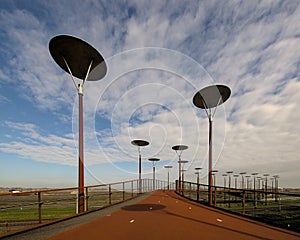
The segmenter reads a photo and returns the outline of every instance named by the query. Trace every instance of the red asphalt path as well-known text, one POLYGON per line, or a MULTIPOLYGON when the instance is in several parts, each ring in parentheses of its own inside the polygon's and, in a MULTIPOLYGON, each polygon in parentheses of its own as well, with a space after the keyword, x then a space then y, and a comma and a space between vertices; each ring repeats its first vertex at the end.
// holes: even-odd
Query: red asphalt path
POLYGON ((271 226, 227 213, 205 206, 201 205, 185 199, 170 191, 156 191, 147 198, 133 205, 129 205, 114 213, 82 225, 52 237, 47 240, 67 240, 65 239, 80 240, 85 239, 92 240, 96 239, 111 240, 117 239, 119 240, 126 239, 135 240, 133 239, 145 240, 149 239, 153 240, 160 239, 207 239, 211 240, 216 239, 244 240, 249 239, 274 239, 279 240, 296 239, 300 240, 300 234, 271 226))

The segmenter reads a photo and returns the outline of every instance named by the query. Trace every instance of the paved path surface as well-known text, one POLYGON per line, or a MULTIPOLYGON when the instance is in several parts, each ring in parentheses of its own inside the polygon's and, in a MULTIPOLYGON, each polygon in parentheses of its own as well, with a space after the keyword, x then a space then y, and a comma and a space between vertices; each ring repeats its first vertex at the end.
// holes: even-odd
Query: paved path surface
POLYGON ((211 240, 216 239, 245 240, 250 239, 275 239, 277 240, 300 239, 300 234, 277 228, 261 223, 220 211, 215 209, 200 205, 180 197, 173 192, 169 191, 157 191, 145 199, 134 204, 127 204, 120 210, 74 228, 49 238, 48 240, 64 240, 69 239, 76 240, 89 239, 87 240, 101 239, 105 240, 140 239, 146 240, 167 239, 207 239, 211 240))

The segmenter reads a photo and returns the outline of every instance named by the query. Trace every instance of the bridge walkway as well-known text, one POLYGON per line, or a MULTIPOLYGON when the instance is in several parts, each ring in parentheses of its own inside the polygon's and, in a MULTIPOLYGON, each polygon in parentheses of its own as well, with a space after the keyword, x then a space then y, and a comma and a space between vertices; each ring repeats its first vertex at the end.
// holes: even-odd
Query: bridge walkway
MULTIPOLYGON (((92 240, 101 239, 106 240, 127 239, 134 240, 179 239, 228 239, 232 240, 249 239, 275 239, 277 240, 300 239, 300 234, 290 231, 278 228, 242 217, 238 216, 216 209, 198 204, 179 196, 173 191, 162 191, 157 191, 137 202, 126 202, 116 211, 111 211, 107 210, 102 216, 63 231, 46 238, 40 239, 57 240, 64 240, 68 239, 77 240, 87 239, 92 240)), ((43 236, 42 229, 40 235, 43 236)))

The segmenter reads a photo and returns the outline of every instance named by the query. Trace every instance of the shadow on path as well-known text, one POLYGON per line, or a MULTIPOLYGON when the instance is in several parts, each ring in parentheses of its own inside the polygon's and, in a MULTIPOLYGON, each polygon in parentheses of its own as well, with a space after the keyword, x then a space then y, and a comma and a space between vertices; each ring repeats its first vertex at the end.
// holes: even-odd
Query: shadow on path
POLYGON ((121 208, 122 210, 133 211, 147 211, 160 210, 165 208, 166 206, 158 204, 133 204, 135 205, 131 205, 125 206, 121 208))

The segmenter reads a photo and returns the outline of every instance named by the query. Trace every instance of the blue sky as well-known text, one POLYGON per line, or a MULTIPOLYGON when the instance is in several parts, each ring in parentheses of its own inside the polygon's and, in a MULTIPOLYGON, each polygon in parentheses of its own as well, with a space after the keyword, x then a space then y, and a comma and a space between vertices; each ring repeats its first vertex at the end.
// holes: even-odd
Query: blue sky
MULTIPOLYGON (((0 0, 0 108, 0 186, 49 187, 68 187, 77 185, 77 93, 69 76, 53 61, 48 49, 49 39, 60 34, 69 34, 85 40, 99 51, 105 59, 108 67, 107 75, 101 81, 87 82, 84 93, 85 165, 85 185, 138 178, 137 149, 130 144, 131 140, 141 138, 149 141, 150 145, 142 150, 144 177, 151 178, 152 164, 146 160, 152 156, 162 159, 157 164, 157 177, 165 180, 167 171, 162 167, 167 164, 172 165, 171 178, 177 178, 177 156, 171 147, 176 144, 184 144, 190 147, 182 155, 183 160, 188 160, 186 176, 188 180, 195 180, 194 167, 202 167, 201 181, 206 182, 207 164, 208 121, 204 111, 193 106, 192 99, 195 93, 202 88, 211 84, 226 84, 232 89, 232 97, 218 108, 214 120, 214 166, 221 174, 227 171, 280 175, 280 185, 299 188, 300 153, 299 149, 300 117, 299 105, 300 35, 300 3, 295 1, 114 1, 24 1, 0 0)), ((223 183, 220 176, 217 181, 223 183)))

